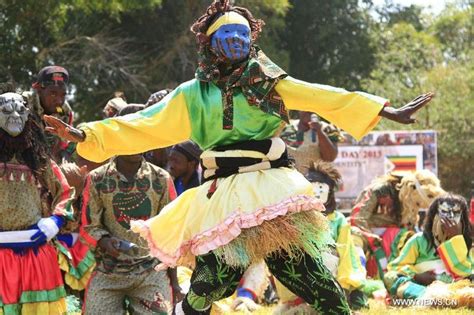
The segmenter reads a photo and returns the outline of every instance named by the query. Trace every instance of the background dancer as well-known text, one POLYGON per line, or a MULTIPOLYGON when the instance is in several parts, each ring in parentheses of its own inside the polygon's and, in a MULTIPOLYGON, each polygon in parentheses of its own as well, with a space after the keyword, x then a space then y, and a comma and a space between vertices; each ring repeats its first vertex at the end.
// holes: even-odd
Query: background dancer
POLYGON ((72 219, 71 205, 74 192, 68 185, 58 166, 53 162, 47 152, 47 144, 37 116, 27 107, 23 97, 6 86, 0 86, 0 275, 0 314, 62 314, 66 312, 65 291, 58 263, 57 252, 51 242, 65 222, 65 218, 72 219))
MULTIPOLYGON (((466 200, 461 196, 450 194, 437 197, 430 206, 424 226, 424 231, 416 234, 410 238, 401 251, 399 256, 389 263, 387 272, 384 279, 386 286, 392 296, 400 298, 411 299, 423 298, 427 292, 427 287, 437 280, 447 284, 471 277, 473 272, 474 264, 469 254, 472 242, 470 235, 470 229, 468 208, 466 200)), ((451 296, 444 296, 444 300, 465 296, 469 293, 472 299, 474 288, 466 289, 471 285, 468 279, 464 285, 451 286, 448 290, 451 296)), ((467 306, 474 307, 474 301, 468 304, 460 303, 451 306, 467 306)), ((437 290, 446 291, 446 288, 441 288, 438 284, 437 290)))

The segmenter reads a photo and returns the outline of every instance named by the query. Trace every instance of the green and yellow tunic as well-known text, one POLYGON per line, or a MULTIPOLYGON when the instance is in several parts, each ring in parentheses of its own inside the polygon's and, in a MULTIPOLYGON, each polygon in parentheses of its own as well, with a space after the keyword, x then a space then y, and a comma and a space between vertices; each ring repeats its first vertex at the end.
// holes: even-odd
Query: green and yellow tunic
POLYGON ((422 231, 412 236, 407 242, 396 259, 389 263, 387 267, 388 271, 384 278, 387 287, 393 295, 403 298, 418 298, 423 295, 426 288, 412 281, 413 277, 418 274, 428 271, 432 271, 437 275, 437 279, 447 283, 460 279, 469 277, 473 272, 474 264, 467 248, 463 235, 457 235, 442 243, 436 248, 429 245, 428 240, 424 237, 422 231))
MULTIPOLYGON (((171 203, 157 216, 145 222, 135 222, 131 227, 149 240, 152 253, 164 263, 170 265, 187 262, 191 255, 201 255, 226 245, 237 239, 242 239, 241 233, 256 227, 267 225, 267 237, 257 233, 260 240, 252 253, 261 252, 259 259, 283 246, 279 241, 291 242, 295 238, 268 227, 274 221, 295 213, 315 213, 307 210, 323 209, 322 204, 314 198, 311 184, 298 171, 288 168, 279 168, 233 175, 217 180, 217 189, 209 199, 208 192, 212 182, 207 182, 200 186, 186 191, 178 199, 171 203), (274 240, 273 245, 261 248, 265 244, 274 240), (276 240, 275 233, 282 236, 276 240)), ((87 139, 78 145, 77 152, 86 159, 99 162, 115 155, 128 155, 168 146, 190 139, 194 141, 204 150, 249 140, 261 140, 268 139, 278 134, 284 124, 278 114, 270 114, 250 104, 239 88, 233 89, 233 129, 223 129, 223 106, 221 89, 212 82, 203 82, 195 79, 182 84, 160 102, 138 113, 86 124, 83 128, 87 139)), ((309 83, 286 77, 276 84, 275 90, 281 98, 287 110, 301 110, 314 112, 358 138, 362 137, 376 125, 380 118, 378 114, 387 100, 360 92, 351 92, 327 86, 309 83)))

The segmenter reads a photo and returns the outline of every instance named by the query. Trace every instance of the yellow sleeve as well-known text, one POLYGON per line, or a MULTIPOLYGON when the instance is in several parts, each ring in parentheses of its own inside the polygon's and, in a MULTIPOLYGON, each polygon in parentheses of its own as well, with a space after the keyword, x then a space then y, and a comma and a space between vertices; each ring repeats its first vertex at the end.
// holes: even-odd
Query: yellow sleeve
POLYGON ((438 253, 445 265, 452 275, 456 277, 467 277, 473 274, 473 268, 474 266, 468 251, 463 235, 457 235, 439 245, 438 249, 438 253))
POLYGON ((173 92, 158 103, 137 113, 112 118, 85 124, 81 129, 85 132, 86 138, 84 142, 78 143, 77 148, 78 154, 88 160, 95 162, 101 162, 113 156, 120 155, 129 155, 141 153, 157 148, 170 146, 185 141, 191 137, 191 126, 184 92, 178 88, 173 92))
POLYGON ((379 114, 383 107, 389 100, 361 92, 349 92, 343 89, 333 87, 325 85, 307 83, 290 77, 287 77, 277 83, 276 90, 282 98, 287 109, 292 110, 300 110, 314 112, 350 134, 357 139, 361 139, 365 135, 374 128, 381 118, 379 114))

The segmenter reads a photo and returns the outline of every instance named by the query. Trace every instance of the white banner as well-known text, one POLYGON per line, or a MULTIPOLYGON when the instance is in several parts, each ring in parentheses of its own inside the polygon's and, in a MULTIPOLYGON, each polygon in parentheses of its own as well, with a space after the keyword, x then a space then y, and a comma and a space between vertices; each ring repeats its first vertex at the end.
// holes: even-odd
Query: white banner
POLYGON ((340 202, 340 208, 352 208, 351 204, 363 189, 370 184, 373 179, 386 173, 393 170, 399 171, 403 171, 427 169, 437 174, 437 156, 436 135, 435 131, 386 131, 382 132, 372 132, 358 143, 349 136, 345 134, 345 138, 343 142, 339 144, 338 151, 338 156, 334 163, 342 175, 343 183, 336 195, 340 202))
POLYGON ((413 169, 418 170, 423 169, 423 147, 420 145, 410 145, 406 146, 343 146, 339 147, 338 157, 334 162, 336 167, 341 174, 344 182, 337 193, 337 197, 346 198, 355 198, 374 178, 387 173, 387 172, 395 169, 395 164, 391 162, 390 157, 407 157, 413 165, 413 169))

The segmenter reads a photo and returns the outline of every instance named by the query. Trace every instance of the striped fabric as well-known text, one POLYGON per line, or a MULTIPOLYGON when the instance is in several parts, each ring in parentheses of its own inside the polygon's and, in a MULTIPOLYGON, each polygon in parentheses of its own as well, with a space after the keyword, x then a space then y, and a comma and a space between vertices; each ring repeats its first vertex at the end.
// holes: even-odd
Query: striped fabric
POLYGON ((31 239, 34 234, 38 232, 36 225, 30 229, 18 231, 0 231, 0 248, 22 249, 23 248, 31 247, 35 244, 31 239))
POLYGON ((287 154, 286 146, 283 140, 277 137, 264 140, 252 140, 230 145, 217 147, 212 150, 205 151, 201 156, 201 164, 203 171, 203 177, 205 181, 223 177, 227 177, 234 174, 258 171, 259 170, 266 170, 271 168, 286 167, 290 167, 290 161, 287 154))
POLYGON ((468 250, 464 239, 462 235, 455 236, 441 244, 437 249, 438 256, 435 248, 429 246, 429 244, 422 232, 420 232, 411 237, 405 245, 397 258, 388 264, 388 271, 395 270, 400 274, 412 277, 418 272, 416 266, 419 266, 423 262, 441 259, 451 276, 455 279, 469 277, 472 273, 473 267, 473 263, 468 254, 468 250))
POLYGON ((460 278, 467 277, 473 274, 473 270, 474 264, 469 255, 467 246, 465 241, 463 235, 456 235, 447 241, 443 242, 438 248, 437 250, 440 257, 446 266, 452 276, 456 278, 460 278))

